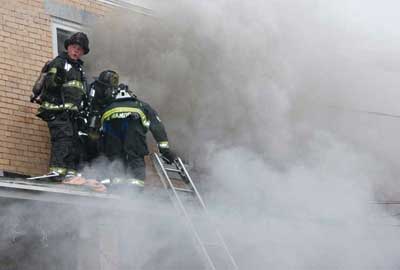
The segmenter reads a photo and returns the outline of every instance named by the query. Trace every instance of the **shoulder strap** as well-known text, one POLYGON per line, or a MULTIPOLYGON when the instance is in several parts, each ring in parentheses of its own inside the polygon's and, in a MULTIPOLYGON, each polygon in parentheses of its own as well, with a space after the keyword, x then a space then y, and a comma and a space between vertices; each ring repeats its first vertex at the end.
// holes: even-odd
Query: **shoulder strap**
MULTIPOLYGON (((63 89, 63 87, 60 88, 60 93, 62 105, 64 110, 65 110, 65 95, 63 89)), ((64 61, 62 62, 64 63, 63 67, 65 70, 65 66, 67 62, 67 59, 63 58, 64 61)))

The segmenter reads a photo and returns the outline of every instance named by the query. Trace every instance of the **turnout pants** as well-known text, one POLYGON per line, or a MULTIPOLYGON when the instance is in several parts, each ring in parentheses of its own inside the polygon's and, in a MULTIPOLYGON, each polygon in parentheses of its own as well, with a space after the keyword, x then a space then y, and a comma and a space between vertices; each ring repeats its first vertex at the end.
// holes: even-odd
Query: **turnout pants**
POLYGON ((111 160, 119 160, 123 163, 125 171, 127 175, 136 179, 144 181, 145 177, 145 164, 144 157, 148 152, 145 137, 145 133, 139 120, 128 118, 110 120, 104 123, 103 129, 104 135, 104 154, 111 160))
POLYGON ((47 121, 51 139, 51 148, 50 167, 50 171, 56 171, 63 175, 67 173, 75 173, 79 162, 80 154, 80 143, 78 133, 77 121, 73 112, 65 111, 55 113, 55 120, 47 121))

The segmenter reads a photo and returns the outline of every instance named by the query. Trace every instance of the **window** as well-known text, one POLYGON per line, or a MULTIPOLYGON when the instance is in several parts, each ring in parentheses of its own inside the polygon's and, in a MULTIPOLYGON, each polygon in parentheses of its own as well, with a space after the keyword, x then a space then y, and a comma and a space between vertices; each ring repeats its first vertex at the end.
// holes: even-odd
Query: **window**
POLYGON ((52 27, 52 40, 53 56, 55 57, 65 50, 64 45, 64 41, 69 38, 72 34, 76 32, 83 31, 81 25, 76 23, 74 23, 57 18, 53 18, 52 27))

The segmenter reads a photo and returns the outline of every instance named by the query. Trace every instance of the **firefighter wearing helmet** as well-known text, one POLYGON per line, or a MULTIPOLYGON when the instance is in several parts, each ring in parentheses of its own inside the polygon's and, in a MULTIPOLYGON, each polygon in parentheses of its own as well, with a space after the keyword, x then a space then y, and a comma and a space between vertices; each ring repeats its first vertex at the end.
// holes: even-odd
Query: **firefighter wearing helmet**
POLYGON ((113 99, 113 94, 117 91, 119 83, 119 75, 114 71, 110 70, 106 70, 101 72, 98 78, 96 78, 91 87, 96 91, 93 92, 95 96, 94 97, 94 104, 97 110, 99 109, 111 103, 113 99))
POLYGON ((119 78, 118 74, 110 70, 105 70, 92 82, 89 88, 88 96, 85 102, 85 109, 87 122, 84 128, 83 128, 88 136, 87 137, 83 137, 85 141, 84 145, 85 149, 84 156, 82 160, 85 164, 87 162, 89 163, 99 157, 102 147, 100 129, 100 120, 101 114, 107 104, 112 103, 112 96, 118 87, 119 78))
POLYGON ((160 152, 167 162, 171 163, 176 159, 176 155, 170 150, 169 143, 166 131, 156 111, 148 104, 138 99, 129 89, 128 85, 120 84, 116 87, 118 83, 118 74, 114 71, 108 70, 102 72, 98 79, 98 88, 96 88, 96 96, 102 100, 99 102, 103 106, 100 123, 102 134, 102 150, 107 158, 112 161, 117 160, 121 161, 124 167, 126 179, 112 179, 112 186, 116 187, 143 187, 145 178, 145 164, 144 157, 150 153, 146 142, 146 135, 149 129, 157 143, 160 152))
POLYGON ((37 116, 46 121, 49 129, 51 140, 51 153, 49 171, 49 175, 59 176, 57 180, 61 180, 66 177, 75 177, 80 154, 80 146, 77 127, 77 117, 82 101, 86 95, 84 74, 82 69, 83 63, 81 57, 89 52, 89 41, 85 33, 79 32, 72 35, 64 44, 66 51, 61 54, 46 64, 46 76, 44 77, 43 88, 40 99, 40 105, 37 116))

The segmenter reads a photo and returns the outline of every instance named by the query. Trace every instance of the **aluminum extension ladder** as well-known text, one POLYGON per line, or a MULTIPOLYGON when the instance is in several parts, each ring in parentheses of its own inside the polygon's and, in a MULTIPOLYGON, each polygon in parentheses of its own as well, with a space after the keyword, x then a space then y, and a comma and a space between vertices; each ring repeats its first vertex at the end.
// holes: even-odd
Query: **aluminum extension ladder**
POLYGON ((182 214, 194 238, 200 253, 203 255, 205 264, 212 270, 233 269, 237 270, 238 267, 221 234, 212 221, 205 204, 181 159, 177 158, 171 165, 165 163, 159 154, 153 153, 151 157, 164 188, 168 191, 169 196, 178 212, 182 214), (180 180, 181 185, 175 186, 173 180, 180 180), (184 185, 184 187, 179 186, 184 185))

